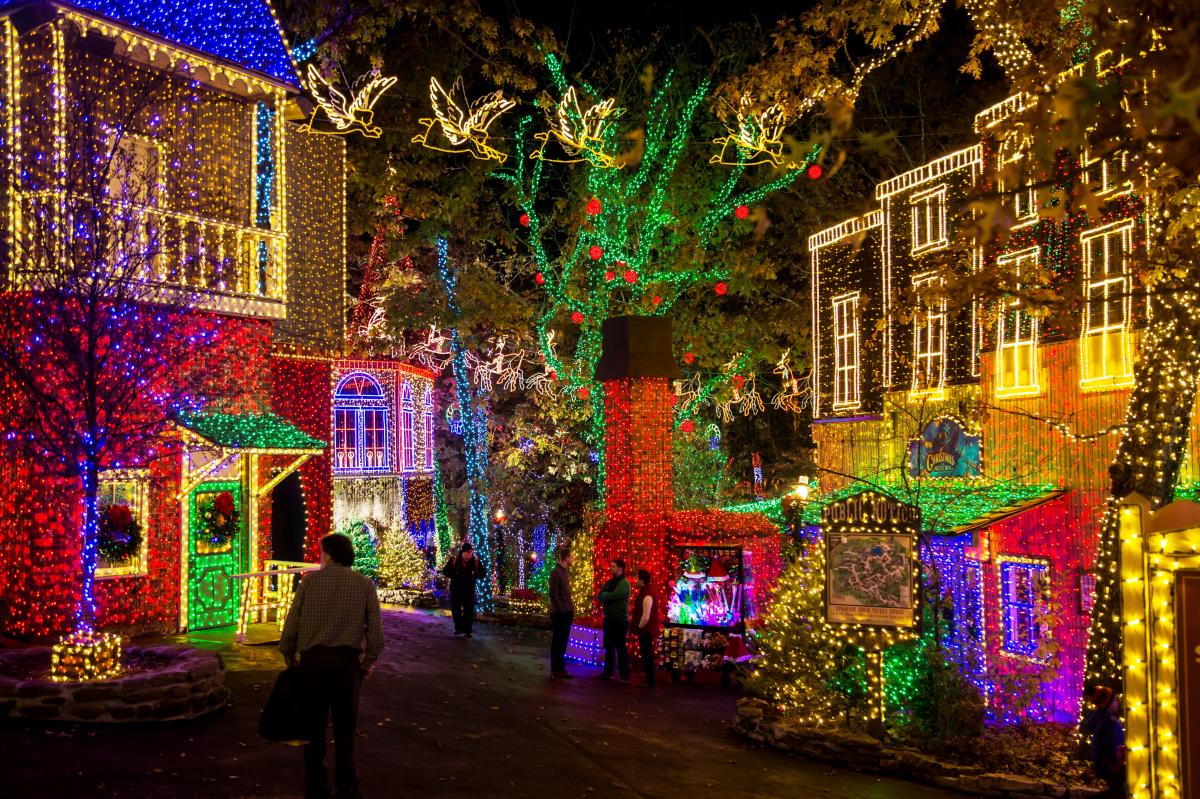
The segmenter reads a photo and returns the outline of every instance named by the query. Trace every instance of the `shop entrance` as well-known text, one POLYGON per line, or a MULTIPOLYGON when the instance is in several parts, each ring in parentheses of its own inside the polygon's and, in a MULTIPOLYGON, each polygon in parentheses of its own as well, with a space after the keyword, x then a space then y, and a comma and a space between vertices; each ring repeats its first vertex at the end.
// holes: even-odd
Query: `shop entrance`
POLYGON ((233 625, 237 619, 238 602, 233 575, 246 571, 248 550, 241 481, 210 481, 202 483, 189 493, 187 513, 188 525, 188 546, 187 627, 193 630, 233 625))
POLYGON ((307 519, 303 491, 299 472, 292 472, 273 489, 271 499, 271 528, 272 558, 279 561, 300 562, 304 560, 307 525, 307 519))

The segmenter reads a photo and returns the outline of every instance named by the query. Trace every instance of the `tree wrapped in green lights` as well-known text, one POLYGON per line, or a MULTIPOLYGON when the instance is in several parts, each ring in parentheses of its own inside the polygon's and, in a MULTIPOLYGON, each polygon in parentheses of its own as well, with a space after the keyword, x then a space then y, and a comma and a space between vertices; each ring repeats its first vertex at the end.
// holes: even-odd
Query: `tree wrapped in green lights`
MULTIPOLYGON (((546 360, 564 389, 590 405, 592 421, 588 441, 599 454, 599 484, 603 484, 603 394, 594 383, 594 369, 600 355, 602 321, 615 315, 666 315, 679 298, 695 286, 706 285, 721 296, 737 266, 719 256, 733 225, 744 225, 747 233, 754 223, 745 221, 748 207, 793 183, 820 151, 814 148, 764 182, 746 186, 746 163, 722 168, 725 174, 696 178, 694 136, 697 115, 710 90, 707 80, 679 100, 670 73, 652 92, 639 144, 628 153, 619 153, 621 134, 614 123, 587 128, 587 119, 600 105, 600 96, 590 86, 572 87, 554 55, 545 59, 556 89, 565 97, 588 96, 595 105, 581 112, 586 103, 559 103, 554 119, 562 126, 578 125, 597 135, 574 159, 586 171, 579 184, 578 214, 555 213, 565 229, 549 229, 544 212, 559 184, 547 168, 546 147, 531 151, 531 140, 552 137, 552 133, 532 134, 534 119, 527 116, 517 125, 516 148, 505 167, 494 173, 511 187, 537 271, 533 280, 544 292, 545 301, 535 323, 536 337, 546 360), (570 355, 560 354, 555 342, 575 339, 570 355)), ((549 100, 542 98, 543 110, 551 117, 549 100)), ((738 149, 747 162, 752 154, 738 149)))

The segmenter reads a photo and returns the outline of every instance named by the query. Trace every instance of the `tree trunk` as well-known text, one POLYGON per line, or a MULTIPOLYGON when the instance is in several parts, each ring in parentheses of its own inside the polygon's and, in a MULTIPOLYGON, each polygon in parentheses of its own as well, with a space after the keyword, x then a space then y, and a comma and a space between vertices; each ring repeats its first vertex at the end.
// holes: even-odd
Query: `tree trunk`
POLYGON ((95 622, 94 580, 97 563, 97 551, 99 515, 98 500, 98 479, 99 469, 94 459, 89 459, 85 465, 82 478, 83 498, 83 514, 80 534, 81 554, 81 581, 80 594, 76 610, 76 632, 92 632, 95 622))
POLYGON ((481 607, 490 608, 496 574, 494 559, 490 555, 489 484, 488 478, 489 458, 487 435, 487 412, 475 394, 466 363, 466 353, 456 329, 452 333, 452 367, 463 426, 463 442, 469 499, 468 510, 468 534, 477 555, 488 570, 489 578, 484 584, 480 598, 481 607))
POLYGON ((1110 469, 1111 493, 1103 520, 1097 558, 1097 594, 1091 620, 1086 678, 1114 687, 1119 692, 1123 689, 1119 519, 1116 511, 1119 500, 1136 491, 1148 499, 1154 509, 1171 502, 1188 439, 1198 383, 1200 319, 1200 295, 1194 284, 1174 290, 1157 287, 1151 316, 1134 370, 1135 382, 1128 405, 1125 431, 1110 469))

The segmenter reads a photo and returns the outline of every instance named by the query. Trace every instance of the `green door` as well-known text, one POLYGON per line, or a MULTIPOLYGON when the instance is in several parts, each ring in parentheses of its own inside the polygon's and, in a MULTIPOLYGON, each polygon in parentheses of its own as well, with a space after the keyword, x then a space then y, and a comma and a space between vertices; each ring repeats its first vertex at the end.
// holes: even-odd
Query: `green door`
POLYGON ((188 502, 189 535, 188 602, 188 628, 194 630, 232 625, 237 621, 238 598, 233 575, 245 571, 247 550, 242 501, 242 487, 239 481, 215 481, 203 483, 191 492, 188 502))

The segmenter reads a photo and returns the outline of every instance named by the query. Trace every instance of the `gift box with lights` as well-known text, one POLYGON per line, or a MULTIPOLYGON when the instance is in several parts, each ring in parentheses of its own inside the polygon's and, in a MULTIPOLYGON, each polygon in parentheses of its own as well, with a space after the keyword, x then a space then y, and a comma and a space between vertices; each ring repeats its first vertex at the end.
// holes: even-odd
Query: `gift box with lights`
POLYGON ((89 633, 74 633, 54 645, 51 652, 51 679, 60 682, 73 682, 105 679, 118 675, 121 670, 122 644, 119 636, 93 632, 89 633))

